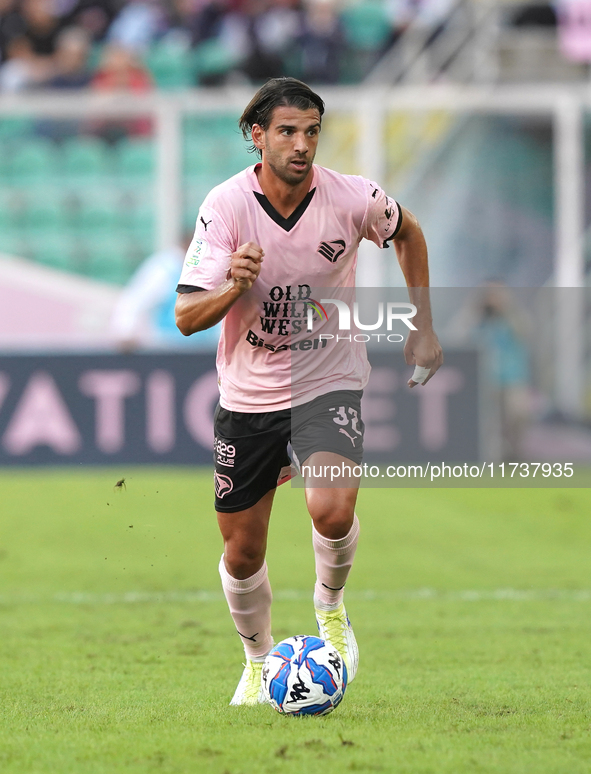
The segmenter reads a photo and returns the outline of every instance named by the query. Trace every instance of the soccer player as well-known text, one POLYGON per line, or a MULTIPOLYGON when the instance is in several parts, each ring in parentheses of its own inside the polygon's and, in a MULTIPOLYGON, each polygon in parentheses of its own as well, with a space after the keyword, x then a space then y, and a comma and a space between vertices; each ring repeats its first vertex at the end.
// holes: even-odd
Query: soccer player
MULTIPOLYGON (((392 240, 417 313, 405 345, 405 360, 416 367, 409 386, 428 382, 442 362, 441 348, 432 327, 428 290, 428 265, 425 241, 417 219, 367 179, 340 174, 313 164, 324 110, 323 100, 302 82, 291 78, 271 79, 257 92, 240 119, 241 130, 257 151, 260 161, 212 190, 199 211, 194 239, 187 254, 177 291, 176 320, 180 331, 187 336, 223 321, 217 359, 221 400, 214 418, 215 504, 225 549, 219 567, 225 597, 246 653, 246 664, 231 705, 264 702, 261 684, 262 664, 273 644, 271 633, 271 592, 265 559, 268 524, 276 488, 289 469, 288 442, 300 464, 313 468, 315 462, 359 465, 362 455, 363 426, 359 402, 370 371, 363 344, 329 347, 305 326, 312 287, 343 289, 354 287, 358 243, 364 237, 385 248, 392 240), (293 355, 311 356, 301 375, 293 375, 293 355)), ((306 505, 311 518, 316 570, 314 603, 320 638, 329 639, 342 655, 351 682, 358 666, 358 648, 343 602, 343 590, 352 565, 360 529, 355 510, 359 479, 350 479, 337 489, 306 478, 306 505)))

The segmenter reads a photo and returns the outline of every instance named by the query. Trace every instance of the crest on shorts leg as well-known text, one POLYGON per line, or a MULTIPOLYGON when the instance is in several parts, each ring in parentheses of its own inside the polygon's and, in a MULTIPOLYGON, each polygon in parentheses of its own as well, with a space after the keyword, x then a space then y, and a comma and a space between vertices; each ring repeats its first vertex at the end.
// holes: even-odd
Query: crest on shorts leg
POLYGON ((220 500, 227 494, 233 490, 233 482, 229 476, 215 472, 214 475, 215 489, 216 495, 220 500))

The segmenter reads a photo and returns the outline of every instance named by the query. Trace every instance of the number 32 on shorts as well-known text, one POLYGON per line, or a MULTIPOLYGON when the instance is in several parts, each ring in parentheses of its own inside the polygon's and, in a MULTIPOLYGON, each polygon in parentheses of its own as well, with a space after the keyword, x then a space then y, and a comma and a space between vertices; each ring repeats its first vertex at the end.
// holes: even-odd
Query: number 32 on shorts
POLYGON ((346 408, 343 406, 329 408, 329 412, 334 412, 337 414, 333 418, 333 422, 339 426, 339 432, 347 436, 351 441, 355 448, 355 442, 362 437, 362 432, 359 428, 359 418, 358 411, 351 407, 346 408), (351 435, 345 428, 349 430, 356 435, 351 435))

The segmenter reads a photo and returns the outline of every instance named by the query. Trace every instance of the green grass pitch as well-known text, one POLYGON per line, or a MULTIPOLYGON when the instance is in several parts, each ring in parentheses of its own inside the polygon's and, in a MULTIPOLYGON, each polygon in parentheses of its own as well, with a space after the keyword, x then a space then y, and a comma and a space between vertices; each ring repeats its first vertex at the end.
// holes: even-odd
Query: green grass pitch
MULTIPOLYGON (((362 538, 347 592, 348 608, 360 646, 360 670, 339 708, 326 718, 283 718, 267 706, 234 709, 227 705, 241 673, 242 650, 220 592, 217 571, 221 545, 212 511, 211 474, 184 469, 136 468, 111 470, 5 471, 0 474, 0 769, 3 774, 221 774, 375 772, 419 774, 580 774, 591 771, 591 496, 588 490, 364 489, 359 498, 362 538), (124 475, 128 489, 114 492, 113 484, 124 475)), ((277 494, 267 557, 274 588, 274 638, 315 631, 311 598, 313 559, 302 491, 283 486, 277 494)))

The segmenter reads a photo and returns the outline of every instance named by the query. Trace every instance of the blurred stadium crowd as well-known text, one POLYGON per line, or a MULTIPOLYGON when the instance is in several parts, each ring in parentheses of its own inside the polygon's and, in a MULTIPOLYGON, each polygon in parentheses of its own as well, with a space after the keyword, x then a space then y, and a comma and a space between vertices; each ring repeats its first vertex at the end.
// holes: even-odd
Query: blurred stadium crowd
POLYGON ((13 92, 39 87, 147 90, 151 88, 182 88, 199 85, 256 82, 281 74, 294 75, 316 83, 348 83, 360 81, 416 14, 444 17, 450 0, 249 0, 32 0, 0 0, 0 91, 13 92))

